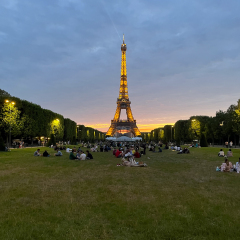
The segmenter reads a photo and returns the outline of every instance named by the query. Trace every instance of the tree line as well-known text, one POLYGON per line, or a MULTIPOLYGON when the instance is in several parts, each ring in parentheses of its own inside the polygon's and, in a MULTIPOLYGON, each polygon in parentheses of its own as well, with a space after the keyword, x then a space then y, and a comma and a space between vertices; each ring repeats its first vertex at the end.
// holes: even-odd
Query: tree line
POLYGON ((63 117, 62 115, 43 108, 36 104, 12 96, 5 91, 0 89, 0 128, 1 138, 8 142, 10 136, 17 139, 24 139, 32 144, 35 139, 49 139, 52 134, 57 141, 69 141, 73 142, 80 141, 87 141, 104 140, 105 138, 104 133, 89 127, 85 127, 84 125, 78 125, 73 120, 63 117))
POLYGON ((166 125, 162 128, 157 128, 153 130, 149 133, 142 133, 142 137, 145 142, 152 141, 158 142, 159 141, 165 142, 174 141, 178 144, 190 143, 195 140, 200 142, 201 146, 216 145, 222 145, 226 142, 232 141, 236 145, 240 145, 240 98, 237 103, 232 105, 225 111, 219 110, 214 117, 204 116, 192 116, 187 120, 179 120, 173 125, 166 125))

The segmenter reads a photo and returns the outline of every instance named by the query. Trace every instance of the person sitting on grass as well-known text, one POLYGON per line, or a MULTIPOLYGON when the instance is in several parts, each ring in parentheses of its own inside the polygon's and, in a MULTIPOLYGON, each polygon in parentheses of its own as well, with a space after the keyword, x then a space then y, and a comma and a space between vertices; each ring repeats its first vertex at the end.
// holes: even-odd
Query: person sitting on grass
POLYGON ((236 163, 235 172, 236 170, 238 174, 240 171, 240 157, 237 163, 236 161, 236 163))
POLYGON ((224 172, 231 172, 233 168, 233 166, 231 162, 230 163, 228 159, 226 159, 225 164, 226 162, 226 166, 224 172))
POLYGON ((87 159, 93 159, 93 157, 91 153, 87 150, 86 153, 87 153, 86 158, 87 159))
POLYGON ((152 152, 156 153, 155 152, 155 146, 154 145, 150 148, 152 148, 152 152))
POLYGON ((78 158, 74 155, 74 152, 76 151, 72 150, 72 152, 70 152, 69 158, 70 160, 74 160, 78 158))
POLYGON ((224 155, 225 155, 223 150, 221 148, 218 154, 219 157, 224 157, 224 155))
POLYGON ((77 152, 76 156, 79 160, 82 150, 80 150, 78 151, 77 152))
POLYGON ((46 149, 43 153, 43 157, 50 157, 50 155, 47 151, 46 149))
POLYGON ((182 152, 182 153, 186 154, 184 153, 189 154, 190 153, 189 149, 185 148, 184 148, 182 152))
POLYGON ((41 156, 40 151, 40 149, 38 149, 34 152, 34 156, 41 156))
POLYGON ((132 156, 131 158, 127 160, 124 158, 122 158, 122 166, 137 167, 147 167, 147 164, 142 162, 137 163, 132 156))
POLYGON ((233 167, 232 163, 230 162, 229 161, 226 157, 224 164, 223 162, 221 166, 221 171, 224 172, 228 172, 232 171, 233 167))
POLYGON ((68 146, 66 149, 66 152, 71 152, 72 150, 72 148, 71 150, 68 146))
POLYGON ((230 148, 229 151, 227 153, 227 157, 233 157, 233 154, 230 148))
POLYGON ((135 158, 140 158, 141 156, 142 155, 138 152, 137 148, 135 152, 133 155, 135 158))
POLYGON ((180 150, 176 153, 179 154, 183 154, 183 150, 180 150))
POLYGON ((117 149, 116 153, 115 154, 115 155, 117 158, 121 158, 122 156, 122 151, 119 150, 121 149, 117 149))
POLYGON ((86 160, 86 155, 82 150, 81 152, 81 156, 80 154, 79 160, 86 160))
POLYGON ((58 152, 53 155, 56 156, 62 156, 63 155, 62 152, 58 149, 55 150, 58 152))

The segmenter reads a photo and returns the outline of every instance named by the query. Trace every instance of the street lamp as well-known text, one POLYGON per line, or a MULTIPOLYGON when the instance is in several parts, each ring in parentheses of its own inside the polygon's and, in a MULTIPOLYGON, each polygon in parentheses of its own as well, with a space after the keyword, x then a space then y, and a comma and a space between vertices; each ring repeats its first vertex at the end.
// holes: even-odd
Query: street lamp
POLYGON ((10 104, 10 124, 9 139, 8 148, 10 148, 11 144, 11 106, 14 106, 15 102, 7 100, 5 102, 9 104, 10 104))
POLYGON ((171 126, 171 143, 172 141, 172 128, 175 126, 171 126))

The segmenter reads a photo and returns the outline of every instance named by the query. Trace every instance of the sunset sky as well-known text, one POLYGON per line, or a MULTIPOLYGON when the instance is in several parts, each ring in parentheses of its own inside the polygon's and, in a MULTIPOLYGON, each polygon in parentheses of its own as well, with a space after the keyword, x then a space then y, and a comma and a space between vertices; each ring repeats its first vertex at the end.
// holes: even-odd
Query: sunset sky
MULTIPOLYGON (((132 111, 140 131, 148 131, 166 124, 173 124, 180 119, 186 119, 194 115, 203 115, 214 116, 217 110, 226 110, 231 104, 235 104, 240 97, 240 23, 240 1, 232 0, 227 1, 219 0, 170 0, 125 0, 121 1, 109 0, 43 0, 39 1, 21 0, 0 0, 0 88, 19 98, 27 100, 58 113, 77 122, 106 132, 115 113, 120 81, 121 53, 122 34, 125 33, 125 42, 127 46, 127 55, 128 88, 132 111)), ((124 113, 122 119, 126 118, 124 113)))

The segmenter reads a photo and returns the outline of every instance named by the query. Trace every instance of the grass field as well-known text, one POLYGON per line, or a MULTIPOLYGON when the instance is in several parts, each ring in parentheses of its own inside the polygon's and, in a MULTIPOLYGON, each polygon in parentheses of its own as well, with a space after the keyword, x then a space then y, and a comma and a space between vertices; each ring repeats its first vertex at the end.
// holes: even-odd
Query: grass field
MULTIPOLYGON (((6 240, 55 239, 59 240, 74 239, 114 239, 118 240, 141 239, 240 239, 239 229, 240 217, 240 174, 215 172, 215 168, 221 164, 223 158, 217 157, 218 148, 211 148, 191 149, 191 154, 177 154, 170 150, 165 150, 161 153, 152 153, 147 151, 147 155, 140 159, 147 163, 149 167, 143 168, 116 167, 120 160, 115 158, 111 152, 105 153, 93 153, 94 160, 82 161, 72 161, 68 159, 68 153, 63 152, 64 157, 52 157, 46 158, 33 156, 34 148, 12 150, 12 152, 0 152, 0 239, 6 240)), ((234 157, 230 159, 234 164, 240 156, 240 150, 233 150, 234 157)), ((50 153, 54 153, 52 149, 48 149, 50 153)), ((40 148, 42 152, 46 148, 40 148)))

